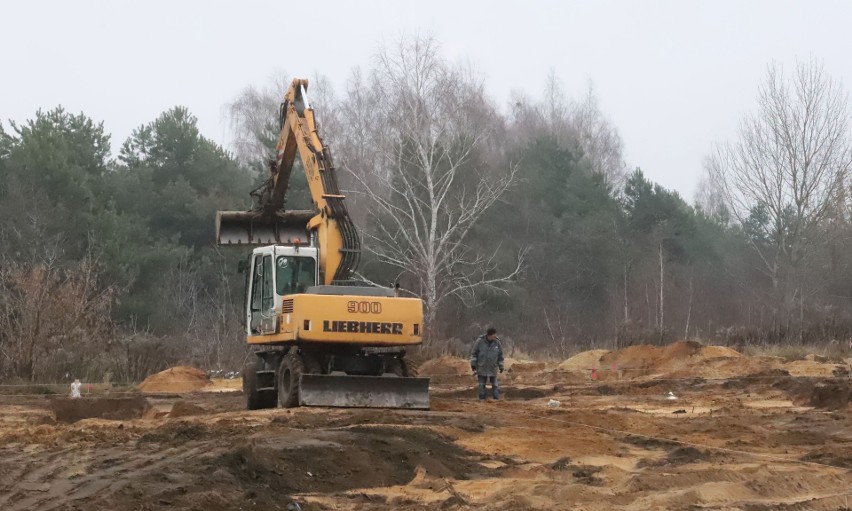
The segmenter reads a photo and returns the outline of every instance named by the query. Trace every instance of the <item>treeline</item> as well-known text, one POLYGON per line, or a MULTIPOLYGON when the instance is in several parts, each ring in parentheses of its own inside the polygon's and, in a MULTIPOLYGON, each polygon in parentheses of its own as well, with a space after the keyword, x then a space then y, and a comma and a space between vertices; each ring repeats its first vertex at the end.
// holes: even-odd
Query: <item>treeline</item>
MULTIPOLYGON (((443 59, 434 40, 417 36, 381 50, 368 70, 355 69, 343 90, 334 91, 322 77, 312 80, 309 92, 366 248, 359 277, 382 286, 399 282, 405 291, 426 303, 428 352, 460 352, 485 325, 496 325, 510 348, 562 356, 582 348, 694 338, 741 346, 747 343, 825 343, 852 337, 849 172, 851 161, 846 94, 813 62, 802 63, 791 77, 772 70, 758 96, 758 107, 737 140, 708 150, 706 173, 694 205, 625 164, 618 130, 600 111, 592 89, 572 100, 552 78, 537 101, 519 92, 504 107, 489 96, 479 74, 443 59)), ((277 136, 277 105, 289 81, 283 78, 268 88, 248 87, 227 106, 234 138, 232 153, 200 135, 193 115, 178 106, 134 131, 113 157, 109 137, 97 121, 56 108, 20 124, 8 123, 0 136, 0 379, 59 380, 70 375, 131 381, 179 360, 207 368, 238 369, 246 351, 241 326, 242 279, 233 271, 242 252, 219 251, 212 242, 215 210, 249 208, 249 191, 261 183, 277 136)), ((304 179, 296 170, 287 205, 294 208, 308 207, 304 179)))
POLYGON ((60 108, 36 112, 34 118, 19 124, 12 123, 0 133, 0 369, 0 377, 52 382, 74 376, 100 381, 105 375, 114 381, 133 381, 180 360, 206 367, 229 367, 245 353, 238 335, 239 319, 237 303, 241 281, 234 273, 234 257, 218 252, 213 245, 213 217, 220 206, 247 207, 253 177, 225 150, 199 134, 194 117, 183 107, 174 108, 135 130, 121 146, 116 157, 110 158, 110 138, 99 122, 60 108))

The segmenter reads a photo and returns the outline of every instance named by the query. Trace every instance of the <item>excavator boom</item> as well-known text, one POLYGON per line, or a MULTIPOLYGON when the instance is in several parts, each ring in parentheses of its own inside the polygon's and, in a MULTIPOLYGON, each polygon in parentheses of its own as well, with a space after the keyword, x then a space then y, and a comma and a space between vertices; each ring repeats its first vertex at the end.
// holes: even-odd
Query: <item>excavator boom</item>
POLYGON ((256 200, 256 206, 250 211, 218 211, 216 222, 217 243, 221 245, 264 245, 275 243, 309 242, 308 236, 313 235, 317 244, 323 247, 321 266, 324 284, 347 283, 360 260, 360 240, 344 202, 345 196, 340 192, 330 151, 324 144, 318 133, 315 115, 307 96, 308 80, 294 79, 286 94, 279 113, 280 128, 276 160, 269 163, 269 177, 262 187, 253 193, 256 200), (285 211, 285 198, 297 152, 301 158, 315 210, 310 211, 285 211))

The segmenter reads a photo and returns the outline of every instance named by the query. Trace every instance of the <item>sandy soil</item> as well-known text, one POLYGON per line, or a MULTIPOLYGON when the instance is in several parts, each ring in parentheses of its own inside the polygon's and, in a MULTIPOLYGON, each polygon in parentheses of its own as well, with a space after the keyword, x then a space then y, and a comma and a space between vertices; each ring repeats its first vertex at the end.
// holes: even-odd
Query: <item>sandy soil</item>
MULTIPOLYGON (((835 367, 795 367, 813 376, 796 376, 777 361, 740 364, 740 374, 719 378, 658 376, 659 366, 640 377, 625 375, 600 381, 565 379, 571 372, 522 371, 504 376, 504 401, 477 403, 470 378, 460 383, 445 382, 432 387, 432 411, 309 409, 243 411, 243 396, 228 383, 213 382, 216 391, 149 395, 145 418, 126 420, 87 419, 71 424, 55 422, 46 397, 0 398, 0 510, 45 510, 285 510, 293 502, 305 510, 523 510, 576 509, 589 510, 704 509, 758 511, 767 510, 846 510, 852 493, 852 416, 849 377, 830 376, 835 367), (536 373, 541 381, 527 383, 536 373)), ((707 360, 748 358, 714 356, 707 360)))
POLYGON ((150 393, 161 392, 191 392, 209 386, 211 382, 203 371, 189 366, 177 366, 151 375, 138 385, 138 389, 144 392, 150 393))

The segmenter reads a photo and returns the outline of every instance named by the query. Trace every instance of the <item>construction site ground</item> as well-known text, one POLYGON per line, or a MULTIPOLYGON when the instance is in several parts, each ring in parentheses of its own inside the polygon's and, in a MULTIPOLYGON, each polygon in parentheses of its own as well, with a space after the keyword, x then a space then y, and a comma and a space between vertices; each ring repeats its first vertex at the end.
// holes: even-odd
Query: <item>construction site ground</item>
POLYGON ((848 361, 758 359, 683 343, 665 348, 585 354, 558 364, 512 361, 503 377, 503 400, 478 403, 474 381, 464 360, 447 358, 423 364, 432 377, 431 411, 298 408, 245 411, 238 380, 214 381, 192 391, 147 393, 142 418, 90 418, 67 423, 56 420, 48 396, 0 395, 0 509, 7 511, 40 510, 364 510, 558 509, 587 510, 709 509, 720 510, 852 510, 852 417, 848 361))

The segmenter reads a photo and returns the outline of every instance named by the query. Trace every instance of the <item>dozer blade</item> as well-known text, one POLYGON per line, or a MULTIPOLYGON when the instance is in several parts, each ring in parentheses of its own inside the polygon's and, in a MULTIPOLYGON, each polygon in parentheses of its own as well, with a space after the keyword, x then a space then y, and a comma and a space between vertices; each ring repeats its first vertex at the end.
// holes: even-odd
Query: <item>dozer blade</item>
POLYGON ((299 394, 301 406, 376 408, 429 409, 429 378, 414 378, 402 377, 327 375, 303 374, 301 377, 299 394))
POLYGON ((307 244, 309 240, 309 233, 307 229, 307 223, 316 213, 312 211, 295 210, 271 215, 265 215, 258 211, 218 211, 216 217, 216 236, 217 244, 224 245, 242 244, 249 245, 292 244, 299 242, 307 244))

